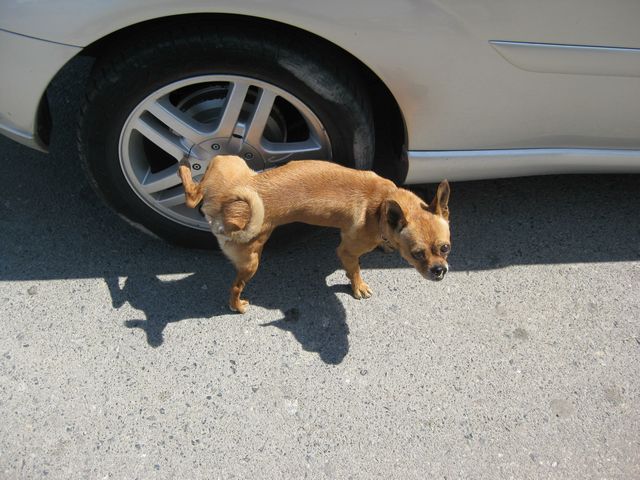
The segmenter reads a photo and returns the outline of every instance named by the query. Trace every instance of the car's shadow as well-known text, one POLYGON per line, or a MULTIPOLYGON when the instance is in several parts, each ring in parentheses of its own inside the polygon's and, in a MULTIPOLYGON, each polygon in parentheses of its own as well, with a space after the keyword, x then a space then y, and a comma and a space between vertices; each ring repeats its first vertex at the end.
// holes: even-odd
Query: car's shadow
MULTIPOLYGON (((56 119, 50 155, 44 155, 0 138, 0 160, 6 169, 0 179, 0 281, 28 281, 51 279, 105 278, 115 309, 125 302, 144 312, 144 318, 127 320, 124 327, 144 329, 149 345, 160 346, 166 324, 190 318, 212 317, 228 312, 225 300, 234 271, 221 254, 175 248, 133 229, 105 207, 92 191, 78 165, 74 134, 84 77, 71 71, 65 81, 53 85, 50 94, 56 119), (179 279, 162 280, 163 274, 187 274, 179 279)), ((451 211, 453 252, 450 258, 452 270, 489 270, 511 265, 625 261, 640 259, 640 176, 557 176, 460 183, 452 183, 451 211)), ((325 278, 340 267, 334 251, 339 239, 331 230, 309 230, 292 246, 269 244, 263 264, 247 291, 252 304, 283 311, 282 319, 267 325, 290 331, 306 350, 315 351, 328 363, 339 363, 348 352, 348 328, 345 310, 334 288, 327 287, 325 278), (301 284, 312 296, 300 299, 296 297, 301 284)), ((368 268, 409 268, 399 256, 373 252, 366 262, 368 268)), ((434 190, 432 186, 416 189, 429 200, 434 190)), ((346 285, 337 288, 347 293, 346 285)))

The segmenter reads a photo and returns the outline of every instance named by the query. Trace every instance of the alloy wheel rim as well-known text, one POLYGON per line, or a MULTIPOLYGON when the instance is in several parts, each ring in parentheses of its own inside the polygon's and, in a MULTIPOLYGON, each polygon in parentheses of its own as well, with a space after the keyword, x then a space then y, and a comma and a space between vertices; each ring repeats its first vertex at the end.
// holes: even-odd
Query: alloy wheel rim
POLYGON ((278 166, 292 160, 307 159, 332 159, 331 143, 325 128, 312 110, 294 95, 272 84, 252 78, 233 75, 203 75, 173 82, 151 93, 134 108, 123 125, 119 141, 120 166, 129 185, 139 198, 162 216, 182 225, 200 230, 209 230, 209 226, 196 209, 190 209, 185 204, 184 192, 177 171, 179 161, 187 155, 190 159, 194 179, 199 180, 211 159, 218 154, 240 155, 254 169, 260 171, 278 166))

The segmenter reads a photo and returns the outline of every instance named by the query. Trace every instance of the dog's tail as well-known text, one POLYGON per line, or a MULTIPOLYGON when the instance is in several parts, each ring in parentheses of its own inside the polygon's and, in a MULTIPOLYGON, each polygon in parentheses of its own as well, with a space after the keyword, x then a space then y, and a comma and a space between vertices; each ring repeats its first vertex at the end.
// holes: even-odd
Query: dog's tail
POLYGON ((264 220, 265 211, 263 201, 255 190, 246 186, 237 186, 230 192, 229 201, 244 201, 249 205, 250 211, 250 217, 244 228, 234 231, 226 233, 231 240, 242 243, 250 242, 261 230, 264 220))

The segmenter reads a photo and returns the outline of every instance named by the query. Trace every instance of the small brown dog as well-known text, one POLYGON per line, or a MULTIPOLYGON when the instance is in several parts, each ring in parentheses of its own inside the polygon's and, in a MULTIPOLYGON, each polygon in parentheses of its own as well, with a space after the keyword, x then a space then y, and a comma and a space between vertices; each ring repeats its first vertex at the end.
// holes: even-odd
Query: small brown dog
POLYGON ((448 269, 446 260, 451 248, 450 240, 448 200, 450 189, 446 179, 440 184, 433 202, 429 206, 414 194, 369 171, 358 171, 327 162, 311 160, 291 162, 284 166, 259 173, 254 172, 239 156, 221 156, 214 157, 199 184, 193 182, 190 165, 187 157, 180 162, 179 171, 185 190, 187 206, 194 208, 203 200, 201 210, 210 224, 222 250, 236 267, 237 275, 231 290, 229 305, 232 310, 244 313, 249 303, 240 298, 242 291, 257 270, 261 253, 266 241, 277 226, 294 222, 340 228, 342 241, 336 251, 351 283, 354 296, 359 299, 370 297, 372 292, 360 276, 359 257, 379 246, 393 247, 427 279, 442 280, 448 269))

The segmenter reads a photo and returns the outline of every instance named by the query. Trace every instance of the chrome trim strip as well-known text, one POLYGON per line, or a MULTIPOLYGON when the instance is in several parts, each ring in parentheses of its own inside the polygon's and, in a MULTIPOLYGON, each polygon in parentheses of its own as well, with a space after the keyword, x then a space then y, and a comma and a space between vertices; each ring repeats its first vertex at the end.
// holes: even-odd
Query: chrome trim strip
POLYGON ((436 182, 446 178, 457 181, 553 174, 602 173, 640 173, 640 150, 554 148, 548 149, 477 150, 459 151, 409 151, 409 168, 405 184, 436 182))
POLYGON ((490 40, 490 44, 503 58, 516 67, 527 71, 545 73, 577 74, 636 77, 640 77, 640 49, 631 48, 557 44, 490 40))

